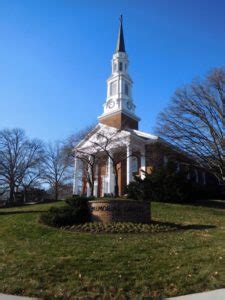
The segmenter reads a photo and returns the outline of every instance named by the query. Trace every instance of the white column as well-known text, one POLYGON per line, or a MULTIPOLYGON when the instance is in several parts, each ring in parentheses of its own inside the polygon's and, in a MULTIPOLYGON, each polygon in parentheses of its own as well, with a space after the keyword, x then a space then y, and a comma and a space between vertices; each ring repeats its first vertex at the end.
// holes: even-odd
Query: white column
POLYGON ((94 187, 94 196, 97 197, 98 191, 98 174, 99 176, 98 171, 99 166, 97 164, 96 166, 95 174, 94 187))
POLYGON ((87 197, 90 197, 91 193, 91 191, 89 183, 87 181, 87 197))
POLYGON ((74 167, 74 173, 73 188, 73 194, 76 195, 78 194, 78 159, 75 154, 74 167))
POLYGON ((114 185, 113 180, 113 168, 112 161, 111 157, 108 157, 108 181, 107 179, 108 183, 108 188, 107 192, 108 194, 112 194, 114 193, 113 186, 114 185))
POLYGON ((127 147, 127 185, 129 185, 129 184, 132 180, 132 155, 131 157, 132 153, 132 149, 130 144, 128 144, 127 147))
POLYGON ((145 173, 143 173, 147 171, 146 170, 146 155, 145 150, 144 148, 142 152, 141 152, 141 179, 144 179, 145 177, 145 173), (143 172, 142 171, 145 171, 143 172))
MULTIPOLYGON (((89 197, 91 193, 91 190, 89 182, 87 181, 86 185, 87 193, 87 197, 89 197)), ((91 174, 91 166, 89 162, 88 167, 88 175, 90 178, 91 174)), ((88 160, 90 162, 91 162, 91 158, 89 155, 88 160)))

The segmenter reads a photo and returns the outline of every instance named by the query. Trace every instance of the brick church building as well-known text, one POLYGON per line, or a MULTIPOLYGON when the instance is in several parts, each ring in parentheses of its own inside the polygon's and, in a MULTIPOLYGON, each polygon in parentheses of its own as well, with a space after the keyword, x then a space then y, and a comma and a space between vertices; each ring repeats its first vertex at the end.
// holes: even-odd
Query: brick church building
POLYGON ((73 190, 73 194, 83 194, 90 195, 91 186, 88 173, 92 168, 93 188, 94 195, 98 197, 115 194, 115 180, 118 184, 119 196, 125 193, 126 187, 133 179, 134 175, 144 177, 146 173, 151 173, 154 169, 164 167, 171 159, 176 165, 177 172, 183 168, 188 169, 188 177, 203 185, 207 183, 208 176, 205 170, 193 166, 193 160, 183 153, 157 136, 139 130, 139 124, 140 120, 135 111, 136 107, 132 95, 132 87, 133 83, 129 73, 129 62, 125 47, 122 19, 121 17, 118 38, 116 48, 112 58, 112 73, 107 82, 107 97, 103 107, 103 114, 98 118, 99 124, 75 147, 75 164, 73 190), (87 162, 93 161, 88 167, 84 168, 85 160, 81 159, 81 155, 87 157, 87 162), (116 161, 114 157, 124 157, 116 161), (117 170, 115 173, 115 163, 117 170))

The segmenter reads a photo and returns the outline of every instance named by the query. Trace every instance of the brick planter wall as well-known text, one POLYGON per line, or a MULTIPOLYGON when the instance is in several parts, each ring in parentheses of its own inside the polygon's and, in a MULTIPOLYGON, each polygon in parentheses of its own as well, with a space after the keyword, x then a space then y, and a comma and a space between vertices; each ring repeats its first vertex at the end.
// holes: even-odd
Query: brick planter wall
POLYGON ((98 200, 96 201, 89 201, 89 206, 92 216, 92 221, 105 223, 110 222, 124 222, 145 223, 149 223, 151 220, 151 207, 150 202, 146 201, 124 200, 98 200))

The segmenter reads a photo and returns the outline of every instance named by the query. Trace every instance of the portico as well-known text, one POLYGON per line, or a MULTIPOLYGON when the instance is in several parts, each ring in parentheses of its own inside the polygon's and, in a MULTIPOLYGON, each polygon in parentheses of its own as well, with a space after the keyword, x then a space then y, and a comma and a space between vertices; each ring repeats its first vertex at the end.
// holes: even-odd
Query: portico
POLYGON ((98 124, 92 133, 86 141, 84 140, 76 147, 76 155, 74 169, 74 194, 79 194, 85 189, 87 195, 90 195, 90 186, 87 180, 85 180, 85 170, 88 169, 91 171, 89 166, 85 168, 80 158, 80 152, 85 153, 85 155, 96 155, 98 158, 94 167, 94 195, 99 197, 107 195, 111 195, 115 194, 116 182, 118 185, 119 195, 123 195, 125 193, 126 187, 133 179, 134 174, 142 177, 144 177, 146 168, 145 143, 135 132, 126 130, 117 130, 116 128, 112 128, 102 124, 98 124), (103 141, 101 150, 98 146, 97 148, 96 139, 99 134, 109 136, 110 142, 105 149, 103 141), (87 186, 84 188, 84 184, 87 186))

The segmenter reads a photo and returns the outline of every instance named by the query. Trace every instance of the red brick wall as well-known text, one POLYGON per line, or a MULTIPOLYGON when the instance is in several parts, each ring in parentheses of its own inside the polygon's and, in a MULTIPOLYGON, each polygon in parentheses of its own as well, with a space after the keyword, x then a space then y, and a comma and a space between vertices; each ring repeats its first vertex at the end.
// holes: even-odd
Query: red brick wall
POLYGON ((135 120, 129 117, 122 113, 119 113, 108 117, 104 117, 99 120, 102 124, 117 128, 118 129, 124 129, 129 128, 134 129, 138 129, 138 121, 135 120))
POLYGON ((145 223, 149 223, 151 219, 151 209, 150 202, 145 201, 123 200, 105 200, 99 201, 89 201, 89 205, 91 212, 93 221, 101 222, 105 223, 112 222, 126 222, 145 223))
MULTIPOLYGON (((156 144, 147 145, 146 148, 146 168, 148 173, 151 173, 154 169, 161 168, 164 166, 164 156, 166 156, 167 157, 169 161, 178 162, 180 165, 180 170, 182 171, 189 172, 192 180, 195 180, 195 171, 197 168, 199 177, 199 183, 203 184, 202 174, 205 172, 200 166, 198 167, 195 166, 196 162, 194 162, 191 158, 187 156, 183 153, 176 151, 176 150, 169 147, 160 143, 154 143, 156 144)), ((209 184, 217 184, 217 182, 214 176, 208 172, 206 172, 206 183, 209 184)))

